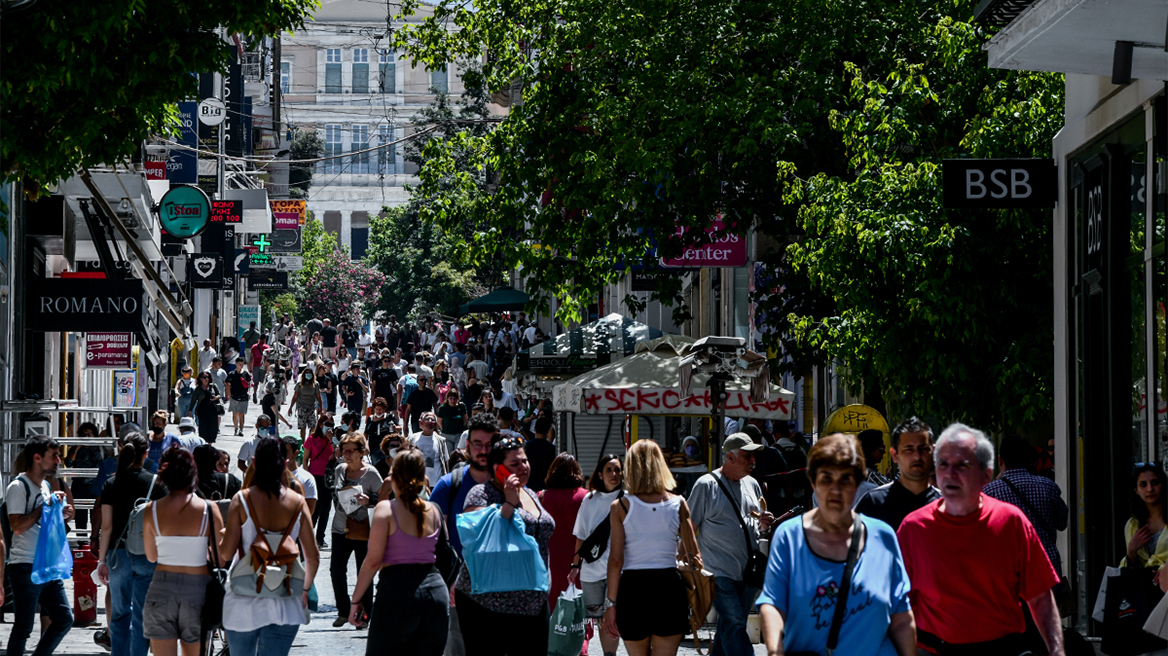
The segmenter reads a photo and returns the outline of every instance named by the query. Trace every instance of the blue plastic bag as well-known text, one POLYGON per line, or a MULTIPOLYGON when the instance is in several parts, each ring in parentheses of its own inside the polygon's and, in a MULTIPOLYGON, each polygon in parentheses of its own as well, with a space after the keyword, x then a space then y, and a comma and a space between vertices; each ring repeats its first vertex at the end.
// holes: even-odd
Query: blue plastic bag
POLYGON ((502 516, 499 505, 493 505, 477 511, 462 513, 457 516, 457 527, 463 547, 463 557, 470 575, 473 594, 516 591, 549 591, 549 574, 534 538, 525 532, 523 522, 516 512, 509 521, 502 516))
POLYGON ((73 557, 67 538, 67 529, 63 515, 64 503, 55 495, 50 495, 43 507, 40 530, 36 548, 31 576, 32 583, 42 585, 51 581, 68 579, 72 576, 73 557))

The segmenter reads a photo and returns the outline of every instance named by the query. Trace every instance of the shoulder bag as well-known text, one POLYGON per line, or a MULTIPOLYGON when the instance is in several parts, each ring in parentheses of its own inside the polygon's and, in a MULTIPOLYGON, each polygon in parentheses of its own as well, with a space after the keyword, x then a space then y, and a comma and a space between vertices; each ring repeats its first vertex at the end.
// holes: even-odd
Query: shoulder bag
MULTIPOLYGON (((686 590, 688 604, 690 608, 689 622, 695 648, 702 655, 699 635, 698 631, 705 625, 709 612, 712 607, 716 592, 713 573, 700 567, 693 554, 687 552, 681 555, 683 559, 678 565, 678 570, 686 590)), ((712 637, 706 652, 712 650, 712 637)), ((681 540, 681 549, 685 551, 685 542, 681 540)), ((629 509, 625 508, 626 514, 629 509)))
MULTIPOLYGON (((850 586, 855 564, 858 558, 860 540, 863 534, 863 523, 860 516, 856 514, 845 567, 841 581, 835 609, 830 627, 825 653, 828 656, 833 656, 836 648, 850 590, 850 586)), ((817 656, 817 652, 787 652, 788 656, 817 656)))
POLYGON ((461 569, 461 560, 453 548, 449 540, 447 523, 444 515, 439 508, 440 536, 436 548, 436 560, 435 564, 447 587, 453 586, 461 569))
MULTIPOLYGON (((582 543, 577 553, 585 562, 592 563, 600 559, 606 551, 609 545, 611 534, 611 510, 582 543)), ((622 487, 617 496, 618 501, 623 497, 624 491, 622 487)))
MULTIPOLYGON (((208 540, 212 558, 208 563, 208 571, 210 578, 206 587, 205 600, 201 617, 201 627, 204 635, 212 631, 222 627, 223 603, 228 575, 227 570, 221 566, 217 543, 215 526, 212 518, 208 516, 208 540)), ((209 505, 212 501, 206 501, 205 512, 209 512, 209 505)))
POLYGON ((765 577, 767 565, 767 555, 758 550, 756 541, 751 539, 748 527, 743 519, 742 512, 737 502, 722 482, 720 476, 711 474, 730 502, 732 507, 744 533, 748 550, 748 559, 741 578, 747 587, 758 589, 762 587, 765 577))

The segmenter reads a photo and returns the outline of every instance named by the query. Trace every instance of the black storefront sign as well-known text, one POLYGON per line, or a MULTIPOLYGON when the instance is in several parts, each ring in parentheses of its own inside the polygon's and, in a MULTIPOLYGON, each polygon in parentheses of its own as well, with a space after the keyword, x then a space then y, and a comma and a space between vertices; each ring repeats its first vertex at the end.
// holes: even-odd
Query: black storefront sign
POLYGON ((209 222, 210 225, 221 224, 235 224, 242 223, 242 213, 243 209, 241 200, 211 200, 211 212, 209 222))
POLYGON ((249 276, 249 287, 252 291, 271 290, 284 290, 288 289, 288 276, 287 272, 259 272, 253 271, 249 276))
POLYGON ((194 289, 221 289, 223 285, 223 259, 221 254, 216 252, 193 253, 189 259, 188 279, 194 289))
POLYGON ((1058 197, 1057 168, 1053 160, 1045 159, 957 159, 942 161, 943 200, 945 208, 962 209, 1000 209, 1053 208, 1058 197))
POLYGON ((143 282, 138 279, 38 279, 33 281, 26 296, 24 322, 27 330, 54 332, 62 331, 77 332, 102 331, 135 332, 144 330, 144 317, 143 282))

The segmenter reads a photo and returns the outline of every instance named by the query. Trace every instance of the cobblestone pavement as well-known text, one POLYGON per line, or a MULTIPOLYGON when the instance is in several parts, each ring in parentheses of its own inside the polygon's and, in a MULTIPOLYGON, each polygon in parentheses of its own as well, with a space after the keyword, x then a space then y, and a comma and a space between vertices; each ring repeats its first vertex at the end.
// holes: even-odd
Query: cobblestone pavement
MULTIPOLYGON (((312 614, 311 623, 301 628, 293 645, 291 655, 328 654, 332 656, 347 656, 365 653, 367 632, 348 625, 334 629, 331 624, 336 617, 335 603, 329 573, 331 551, 321 551, 321 561, 315 581, 320 597, 320 611, 312 614)), ((97 629, 105 625, 104 588, 99 594, 98 624, 91 627, 76 627, 69 632, 56 653, 63 656, 105 654, 105 650, 95 644, 93 638, 97 629)), ((254 435, 254 423, 260 412, 258 404, 250 404, 246 420, 245 437, 233 436, 229 415, 222 420, 223 430, 215 445, 231 454, 234 468, 235 457, 243 443, 254 435)), ((11 628, 12 615, 8 614, 0 625, 0 644, 6 644, 11 628)), ((686 639, 678 653, 683 656, 697 655, 692 639, 686 639)), ((589 646, 589 656, 603 656, 599 641, 594 639, 589 646)), ((349 577, 350 587, 355 582, 357 565, 352 560, 349 564, 349 577)), ((708 647, 707 641, 712 632, 712 627, 701 632, 703 644, 708 647)), ((755 645, 755 654, 765 655, 765 649, 760 645, 755 645)), ((299 433, 281 425, 281 434, 299 433)), ((27 647, 30 653, 35 647, 35 639, 31 639, 27 647)), ((67 581, 68 594, 72 597, 72 583, 67 581)), ((622 656, 628 654, 622 645, 618 653, 622 656)))

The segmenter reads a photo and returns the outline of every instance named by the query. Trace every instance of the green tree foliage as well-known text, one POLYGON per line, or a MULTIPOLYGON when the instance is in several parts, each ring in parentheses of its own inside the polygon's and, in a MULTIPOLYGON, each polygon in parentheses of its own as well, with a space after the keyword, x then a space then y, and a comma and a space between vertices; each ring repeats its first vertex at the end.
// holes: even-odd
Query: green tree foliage
POLYGON ((411 197, 404 206, 384 209, 381 216, 371 219, 369 250, 365 259, 385 275, 386 283, 381 298, 381 309, 400 318, 431 312, 454 315, 460 305, 504 283, 504 263, 498 255, 489 253, 479 257, 472 246, 476 234, 491 227, 468 212, 459 212, 457 221, 437 222, 422 219, 434 217, 429 210, 434 203, 449 200, 448 194, 459 194, 458 205, 470 205, 489 195, 487 170, 475 166, 472 152, 455 145, 462 137, 481 138, 490 132, 492 121, 479 68, 471 67, 462 73, 467 91, 457 101, 444 93, 438 93, 432 105, 418 112, 413 121, 416 129, 434 128, 424 137, 407 143, 403 155, 405 161, 425 167, 428 152, 443 150, 451 169, 433 179, 433 186, 408 189, 411 197))
POLYGON ((260 296, 261 312, 262 316, 270 317, 273 310, 278 318, 286 314, 294 318, 300 317, 299 304, 295 296, 292 292, 261 292, 260 296))
POLYGON ((956 211, 942 207, 940 159, 946 157, 1050 157, 1051 140, 1062 124, 1063 91, 1061 75, 989 72, 978 52, 983 39, 969 24, 944 18, 911 36, 930 57, 924 62, 906 53, 895 68, 877 77, 849 66, 850 106, 830 114, 832 127, 842 138, 855 173, 848 177, 819 174, 797 186, 804 202, 797 216, 805 237, 787 249, 787 262, 817 290, 834 301, 834 312, 792 314, 792 337, 841 363, 845 380, 857 388, 863 381, 876 381, 895 415, 915 413, 972 421, 997 429, 1020 428, 1045 421, 1051 408, 1053 385, 1051 254, 1049 211, 956 211))
MULTIPOLYGON (((301 129, 294 132, 290 148, 290 160, 304 160, 320 158, 324 152, 324 143, 322 138, 316 130, 310 129, 301 129)), ((308 189, 312 186, 314 168, 314 164, 290 164, 289 169, 289 193, 294 198, 308 198, 308 189)))
MULTIPOLYGON (((510 266, 522 267, 528 289, 541 299, 558 296, 564 320, 656 245, 658 255, 675 255, 687 243, 669 237, 681 225, 696 237, 718 211, 736 233, 754 228, 777 248, 764 256, 771 275, 763 310, 775 342, 797 372, 814 362, 838 361, 850 384, 881 390, 895 411, 910 410, 997 426, 1014 426, 1038 419, 1050 408, 1050 273, 1047 215, 1042 212, 953 212, 941 208, 938 163, 948 157, 1046 156, 1061 119, 1061 77, 988 70, 981 47, 987 36, 971 25, 974 0, 944 0, 926 5, 888 0, 730 0, 714 3, 685 0, 572 1, 439 0, 431 17, 398 32, 399 43, 432 67, 489 52, 482 76, 490 90, 522 89, 522 100, 498 128, 480 137, 467 133, 426 147, 420 191, 432 200, 419 214, 449 229, 473 217, 487 225, 466 240, 477 258, 500 254, 510 266), (476 171, 489 171, 500 180, 495 194, 475 194, 476 171), (469 152, 469 171, 454 165, 469 152)), ((678 298, 681 276, 664 276, 657 295, 667 301, 678 298)))
POLYGON ((322 223, 310 214, 303 228, 302 243, 303 268, 291 277, 290 283, 298 312, 292 316, 301 324, 314 316, 331 318, 335 326, 343 321, 359 323, 372 317, 379 305, 379 299, 384 282, 384 275, 363 262, 353 262, 347 249, 339 245, 334 235, 326 231, 322 223))
POLYGON ((30 195, 39 195, 45 186, 73 174, 78 166, 111 163, 133 155, 146 137, 177 125, 176 102, 197 95, 197 81, 192 72, 228 69, 232 47, 214 31, 222 26, 228 35, 269 36, 301 27, 317 0, 164 0, 160 1, 130 0, 63 0, 54 2, 39 1, 23 11, 5 14, 0 32, 5 65, 0 76, 0 119, 4 127, 0 139, 0 162, 5 180, 21 179, 30 195))

